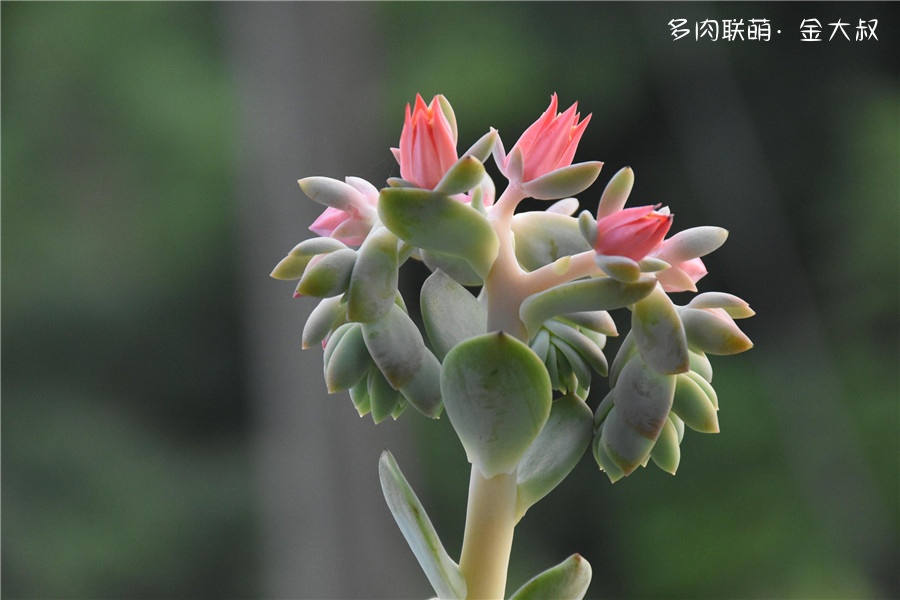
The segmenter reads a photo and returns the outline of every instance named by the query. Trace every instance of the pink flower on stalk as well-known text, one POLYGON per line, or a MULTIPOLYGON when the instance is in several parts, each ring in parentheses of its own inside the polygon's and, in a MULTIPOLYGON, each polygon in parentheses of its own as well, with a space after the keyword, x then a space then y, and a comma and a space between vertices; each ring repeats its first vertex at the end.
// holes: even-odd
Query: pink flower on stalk
POLYGON ((504 176, 519 183, 526 183, 555 170, 571 165, 579 142, 585 129, 591 118, 590 114, 579 123, 580 115, 577 111, 577 101, 562 114, 557 113, 558 99, 554 92, 548 108, 541 117, 525 130, 508 155, 504 155, 500 148, 498 165, 504 176), (515 172, 521 168, 521 173, 515 172))
POLYGON ((623 256, 635 261, 640 261, 660 244, 671 227, 673 216, 667 212, 657 211, 658 206, 641 206, 618 211, 597 221, 597 237, 594 248, 597 253, 608 256, 623 256))
POLYGON ((401 134, 399 147, 391 149, 400 166, 401 178, 425 189, 434 189, 446 172, 458 159, 456 147, 456 133, 441 105, 442 96, 436 95, 428 106, 417 93, 414 109, 407 103, 403 128, 401 134))

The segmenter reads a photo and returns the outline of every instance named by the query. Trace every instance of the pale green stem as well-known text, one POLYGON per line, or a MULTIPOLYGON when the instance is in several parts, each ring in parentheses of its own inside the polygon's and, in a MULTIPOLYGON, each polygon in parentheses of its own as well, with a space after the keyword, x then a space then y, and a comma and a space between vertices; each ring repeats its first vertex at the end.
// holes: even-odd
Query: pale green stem
POLYGON ((528 295, 542 291, 561 284, 588 276, 594 276, 603 274, 595 262, 596 251, 589 250, 569 257, 564 257, 550 264, 525 274, 524 286, 528 295))
POLYGON ((474 464, 471 473, 465 530, 460 565, 461 571, 467 582, 467 600, 497 600, 505 597, 506 580, 516 518, 516 474, 500 474, 488 479, 483 476, 474 464))
POLYGON ((485 282, 484 289, 486 294, 488 315, 487 326, 488 331, 503 331, 520 339, 524 339, 526 335, 524 327, 519 318, 519 308, 522 301, 528 294, 522 296, 525 272, 515 257, 513 236, 511 226, 515 208, 525 195, 517 188, 511 185, 503 193, 492 208, 489 219, 499 241, 498 255, 485 282))
MULTIPOLYGON (((509 559, 516 520, 516 474, 501 474, 489 479, 484 477, 477 467, 472 465, 466 521, 460 568, 466 580, 468 600, 500 599, 504 597, 509 559)), ((511 225, 515 210, 524 195, 517 187, 510 185, 491 209, 489 219, 499 241, 498 255, 485 282, 484 288, 488 314, 487 331, 503 331, 527 343, 527 333, 518 313, 521 303, 527 296, 555 285, 594 273, 598 270, 593 261, 593 251, 583 253, 529 273, 523 270, 516 259, 511 225)))

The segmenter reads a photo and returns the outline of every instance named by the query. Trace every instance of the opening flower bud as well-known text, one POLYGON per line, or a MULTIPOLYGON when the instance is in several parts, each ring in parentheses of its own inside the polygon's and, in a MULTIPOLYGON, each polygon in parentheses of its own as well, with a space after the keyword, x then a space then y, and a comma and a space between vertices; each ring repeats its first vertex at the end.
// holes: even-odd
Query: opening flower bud
POLYGON ((637 207, 620 210, 597 221, 597 240, 593 248, 600 254, 611 256, 623 256, 638 262, 660 244, 671 227, 673 215, 657 210, 659 205, 637 207))

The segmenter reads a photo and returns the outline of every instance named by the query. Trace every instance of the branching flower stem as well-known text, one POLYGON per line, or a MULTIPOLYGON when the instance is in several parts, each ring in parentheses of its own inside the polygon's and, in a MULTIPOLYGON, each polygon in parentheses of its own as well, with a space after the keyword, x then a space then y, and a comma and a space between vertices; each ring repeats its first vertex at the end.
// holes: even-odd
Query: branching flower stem
MULTIPOLYGON (((460 568, 467 582, 469 600, 504 598, 509 559, 516 520, 516 473, 502 474, 486 479, 474 464, 471 473, 467 513, 460 568)), ((499 240, 498 255, 485 282, 485 298, 488 314, 488 331, 504 331, 527 343, 527 332, 518 314, 522 301, 532 294, 558 284, 599 272, 593 260, 593 251, 588 251, 528 273, 522 268, 515 257, 512 222, 516 207, 525 195, 517 186, 511 185, 505 190, 491 210, 489 219, 499 240)))

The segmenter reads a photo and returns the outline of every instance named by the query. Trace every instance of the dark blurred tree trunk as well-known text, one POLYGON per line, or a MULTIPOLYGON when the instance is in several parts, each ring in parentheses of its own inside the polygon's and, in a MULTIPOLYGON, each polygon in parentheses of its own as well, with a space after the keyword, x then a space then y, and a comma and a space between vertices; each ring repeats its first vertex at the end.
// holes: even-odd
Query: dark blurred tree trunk
MULTIPOLYGON (((405 443, 400 433, 405 423, 384 422, 376 428, 368 418, 360 420, 345 393, 326 397, 322 374, 321 349, 300 350, 300 334, 313 302, 292 299, 293 285, 268 278, 273 265, 298 242, 312 236, 306 228, 324 208, 304 197, 295 180, 315 174, 342 178, 380 161, 377 157, 390 155, 377 136, 378 42, 373 23, 374 4, 312 3, 231 3, 223 4, 243 121, 239 152, 242 171, 238 216, 242 240, 241 280, 244 288, 246 361, 249 371, 249 394, 255 411, 262 514, 262 588, 266 597, 366 598, 424 596, 429 590, 385 505, 378 482, 377 461, 382 448, 400 449, 405 443)), ((408 460, 401 460, 404 470, 414 471, 408 460)))

